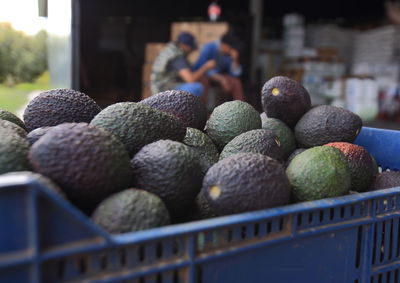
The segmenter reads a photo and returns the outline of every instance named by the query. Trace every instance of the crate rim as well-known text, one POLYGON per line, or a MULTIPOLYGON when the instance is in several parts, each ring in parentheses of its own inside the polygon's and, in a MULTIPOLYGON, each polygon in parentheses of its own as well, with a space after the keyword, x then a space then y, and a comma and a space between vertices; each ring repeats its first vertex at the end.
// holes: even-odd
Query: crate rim
POLYGON ((86 215, 73 205, 59 196, 49 191, 46 186, 32 176, 27 176, 22 174, 15 176, 1 176, 1 185, 0 190, 11 190, 21 186, 33 188, 36 193, 44 194, 53 201, 67 209, 77 217, 96 233, 107 241, 117 245, 133 244, 146 241, 150 239, 155 240, 165 238, 174 237, 178 235, 192 234, 225 227, 245 224, 251 222, 263 221, 267 218, 282 217, 292 214, 308 212, 318 209, 328 209, 334 207, 343 206, 373 199, 389 197, 400 193, 400 187, 391 188, 382 190, 354 194, 337 197, 286 205, 267 209, 219 217, 203 220, 171 225, 139 231, 129 232, 121 234, 110 234, 91 221, 90 217, 86 215))

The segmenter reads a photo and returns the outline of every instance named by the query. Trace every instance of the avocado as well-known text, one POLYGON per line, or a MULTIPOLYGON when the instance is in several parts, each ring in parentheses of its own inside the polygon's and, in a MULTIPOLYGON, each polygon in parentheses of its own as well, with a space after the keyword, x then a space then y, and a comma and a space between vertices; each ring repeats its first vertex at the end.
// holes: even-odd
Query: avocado
POLYGON ((223 149, 220 155, 220 160, 221 160, 237 153, 243 152, 252 153, 259 153, 270 157, 277 160, 282 161, 283 159, 283 154, 280 141, 276 135, 271 131, 263 129, 258 129, 256 130, 252 130, 241 134, 232 139, 223 149))
POLYGON ((288 126, 293 129, 298 121, 311 107, 311 101, 310 96, 306 89, 299 83, 287 77, 281 76, 276 76, 267 81, 264 85, 261 92, 261 97, 263 110, 269 118, 276 118, 284 122, 288 126))
MULTIPOLYGON (((22 137, 17 133, 9 129, 0 130, 0 174, 17 171, 25 171, 30 169, 28 158, 29 145, 26 139, 22 137)), ((10 124, 17 126, 9 121, 10 124)))
POLYGON ((189 147, 179 142, 168 140, 159 140, 159 141, 146 145, 135 155, 131 161, 133 172, 135 186, 155 194, 159 196, 165 203, 169 211, 173 221, 189 211, 193 204, 194 200, 201 188, 201 184, 203 176, 197 154, 189 147))
POLYGON ((207 118, 207 111, 205 106, 199 98, 195 96, 188 92, 180 90, 168 90, 163 92, 156 94, 139 102, 140 104, 144 104, 161 111, 172 114, 181 119, 185 127, 189 127, 198 129, 203 131, 207 118))
POLYGON ((192 128, 188 127, 186 130, 186 135, 183 141, 184 145, 185 144, 194 150, 198 154, 199 158, 200 166, 201 164, 203 174, 205 175, 209 168, 218 161, 219 153, 216 147, 210 138, 204 133, 199 130, 192 128))
POLYGON ((113 134, 121 140, 126 147, 131 157, 147 144, 163 139, 168 139, 178 141, 182 141, 186 133, 186 129, 181 121, 176 117, 172 115, 152 108, 146 105, 132 102, 121 102, 109 106, 96 115, 90 124, 94 126, 102 128, 113 134))
POLYGON ((283 155, 283 159, 287 159, 292 152, 296 149, 296 142, 294 134, 292 130, 283 122, 278 119, 274 118, 267 118, 266 115, 260 115, 262 122, 262 128, 271 131, 276 135, 280 142, 283 155))
POLYGON ((0 119, 5 120, 6 120, 15 124, 22 128, 22 129, 26 130, 26 128, 24 123, 22 120, 12 113, 6 110, 2 109, 0 109, 0 119))
POLYGON ((378 174, 375 179, 372 183, 368 191, 372 191, 384 189, 396 187, 400 187, 400 171, 385 171, 383 172, 378 174))
POLYGON ((284 168, 279 162, 267 156, 257 153, 238 153, 222 160, 211 167, 204 178, 201 192, 204 196, 212 211, 217 215, 226 215, 268 208, 283 205, 288 203, 290 198, 290 185, 285 173, 284 168))
POLYGON ((196 198, 195 201, 194 205, 188 217, 185 222, 194 221, 212 218, 217 217, 217 216, 212 210, 208 202, 202 193, 201 191, 196 198))
POLYGON ((296 201, 307 201, 340 196, 349 192, 351 185, 351 176, 347 160, 340 150, 336 148, 325 146, 310 148, 296 156, 290 163, 286 170, 286 173, 291 184, 293 196, 296 201))
POLYGON ((309 111, 300 119, 295 128, 295 135, 297 142, 300 147, 308 148, 322 145, 333 142, 347 142, 352 143, 359 133, 362 127, 362 121, 359 116, 348 110, 333 106, 324 105, 313 108, 309 111))
POLYGON ((65 123, 55 127, 50 130, 31 147, 29 153, 29 158, 33 167, 34 171, 44 175, 52 180, 61 187, 72 203, 81 208, 90 210, 101 201, 112 193, 128 188, 130 184, 132 176, 130 165, 129 156, 124 146, 118 139, 108 132, 102 129, 91 126, 86 123, 65 123))
MULTIPOLYGON (((0 119, 0 132, 6 131, 10 131, 19 135, 20 137, 25 138, 27 137, 27 133, 26 130, 25 130, 16 124, 7 120, 4 120, 0 119)), ((3 133, 5 134, 7 133, 3 133)))
POLYGON ((41 187, 51 192, 52 193, 57 195, 65 200, 67 200, 65 195, 61 188, 48 178, 40 174, 29 171, 22 171, 18 172, 12 172, 0 175, 5 177, 9 176, 10 177, 17 177, 21 176, 28 177, 35 182, 40 183, 41 187))
POLYGON ((375 180, 375 178, 379 173, 379 168, 377 163, 375 159, 372 155, 371 153, 370 156, 372 160, 372 165, 373 163, 372 168, 373 177, 375 180))
POLYGON ((295 157, 299 154, 305 151, 307 149, 303 148, 299 148, 295 150, 294 150, 291 155, 287 158, 286 163, 286 165, 287 167, 294 158, 295 157))
POLYGON ((92 216, 93 221, 109 233, 116 234, 142 230, 158 227, 170 224, 170 219, 168 211, 165 205, 159 197, 153 194, 140 189, 130 188, 114 194, 108 197, 99 204, 95 210, 92 216))
POLYGON ((49 126, 54 126, 68 122, 84 122, 89 123, 97 113, 101 110, 94 100, 85 94, 71 89, 53 89, 41 93, 28 103, 23 116, 26 127, 29 132, 37 128, 49 126))
POLYGON ((219 150, 220 150, 230 141, 235 137, 245 132, 255 129, 261 129, 261 119, 258 112, 249 104, 241 101, 236 100, 223 103, 214 109, 206 124, 206 132, 216 145, 219 150))
POLYGON ((333 143, 326 144, 326 146, 330 146, 339 149, 343 153, 346 158, 348 162, 349 167, 351 176, 351 190, 353 191, 362 192, 367 190, 370 186, 376 173, 373 161, 370 155, 365 148, 354 144, 343 142, 335 142, 333 143))
POLYGON ((27 138, 30 145, 32 145, 37 141, 51 129, 54 127, 42 127, 40 128, 35 129, 28 133, 27 138))

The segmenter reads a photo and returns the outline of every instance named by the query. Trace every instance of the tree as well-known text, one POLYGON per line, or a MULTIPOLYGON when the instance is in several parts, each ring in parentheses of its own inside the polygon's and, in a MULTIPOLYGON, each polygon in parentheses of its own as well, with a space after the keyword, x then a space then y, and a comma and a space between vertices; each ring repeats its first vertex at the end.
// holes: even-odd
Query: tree
POLYGON ((21 82, 31 82, 47 69, 47 36, 45 31, 40 32, 34 36, 29 36, 12 28, 10 24, 6 23, 0 23, 0 82, 5 82, 8 84, 13 84, 21 82))

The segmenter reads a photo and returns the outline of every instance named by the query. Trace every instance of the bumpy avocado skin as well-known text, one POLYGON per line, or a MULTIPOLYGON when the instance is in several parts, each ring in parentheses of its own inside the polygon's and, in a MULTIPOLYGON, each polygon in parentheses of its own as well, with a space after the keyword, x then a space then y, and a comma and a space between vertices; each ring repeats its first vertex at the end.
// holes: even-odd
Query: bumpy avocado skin
POLYGON ((129 187, 132 177, 130 166, 129 156, 123 144, 115 137, 108 132, 85 123, 65 123, 52 129, 35 143, 34 143, 29 152, 29 158, 35 171, 49 178, 62 188, 69 199, 78 207, 89 208, 93 207, 109 195, 129 187))
POLYGON ((306 113, 311 107, 311 100, 308 92, 301 84, 287 77, 281 76, 276 76, 265 83, 261 92, 261 98, 263 109, 267 116, 271 118, 276 118, 282 121, 292 129, 305 112, 306 113))
POLYGON ((375 179, 372 183, 368 191, 372 191, 384 189, 396 187, 400 187, 400 171, 385 171, 383 172, 378 174, 375 179))
POLYGON ((117 234, 142 230, 164 226, 170 224, 170 220, 169 213, 165 205, 159 197, 143 190, 131 188, 117 193, 110 196, 101 202, 93 213, 92 218, 94 222, 111 234, 117 234))
POLYGON ((209 204, 207 200, 202 193, 201 191, 196 198, 195 201, 194 205, 191 211, 188 215, 187 219, 185 219, 185 222, 202 220, 217 217, 218 215, 214 213, 209 204))
POLYGON ((188 212, 193 205, 194 200, 201 188, 201 184, 203 176, 197 154, 189 147, 179 142, 167 140, 161 140, 145 146, 137 153, 131 161, 135 186, 143 189, 159 196, 165 203, 170 213, 172 219, 179 218, 184 214, 188 212))
POLYGON ((22 120, 12 113, 6 110, 2 109, 0 109, 0 119, 9 121, 17 125, 25 130, 26 130, 26 128, 24 123, 22 120))
POLYGON ((344 142, 328 143, 326 146, 331 146, 339 149, 344 155, 347 159, 351 175, 351 190, 353 191, 362 192, 367 190, 370 186, 375 176, 376 170, 374 166, 374 162, 369 154, 366 149, 360 146, 353 144, 344 142))
POLYGON ((286 170, 287 175, 292 187, 293 196, 296 201, 307 201, 340 196, 349 192, 351 185, 351 176, 347 161, 344 155, 337 148, 322 146, 312 148, 305 151, 296 156, 290 163, 286 170))
POLYGON ((271 131, 263 129, 259 129, 255 130, 252 130, 239 135, 233 139, 225 146, 220 155, 220 160, 221 160, 237 153, 245 152, 252 153, 259 153, 268 156, 277 160, 282 161, 283 159, 283 152, 281 147, 281 143, 278 137, 271 131))
MULTIPOLYGON (((27 137, 27 133, 25 129, 22 128, 16 124, 7 120, 4 120, 0 119, 0 132, 3 131, 10 131, 15 133, 19 135, 20 137, 25 138, 27 137)), ((4 134, 6 134, 5 132, 4 134)))
POLYGON ((30 165, 28 160, 28 156, 29 144, 26 139, 9 129, 0 130, 0 174, 17 171, 25 171, 30 169, 30 165))
POLYGON ((201 194, 203 194, 213 213, 217 215, 226 215, 268 208, 283 205, 288 203, 290 198, 290 185, 285 173, 284 168, 279 162, 267 156, 256 153, 238 153, 222 160, 211 167, 204 178, 201 194))
POLYGON ((295 150, 294 150, 291 155, 287 158, 286 163, 286 168, 294 158, 299 154, 305 151, 306 150, 308 149, 303 148, 299 148, 295 150))
POLYGON ((54 127, 41 127, 43 128, 38 128, 28 133, 27 138, 27 139, 31 146, 32 145, 48 132, 49 130, 53 128, 54 127))
POLYGON ((222 104, 215 108, 206 123, 206 132, 216 145, 219 150, 220 150, 230 141, 235 137, 245 132, 252 130, 261 128, 261 119, 258 112, 248 103, 240 101, 230 101, 222 104))
POLYGON ((169 90, 156 94, 139 102, 139 103, 144 104, 161 111, 172 114, 181 119, 185 126, 202 130, 204 129, 207 118, 207 110, 205 106, 199 98, 195 96, 188 92, 179 90, 169 90))
POLYGON ((29 132, 37 128, 51 126, 55 126, 63 123, 72 122, 84 122, 89 123, 97 113, 101 112, 101 109, 92 98, 85 94, 71 89, 53 89, 41 93, 36 97, 30 101, 25 110, 23 116, 26 127, 29 132))
POLYGON ((182 141, 186 133, 186 129, 181 121, 176 117, 170 114, 156 110, 146 105, 132 102, 122 102, 111 105, 104 109, 91 121, 91 125, 105 129, 120 139, 126 147, 131 157, 147 144, 154 142, 161 139, 166 139, 182 141))
POLYGON ((295 135, 297 142, 300 147, 308 148, 322 145, 333 142, 347 142, 351 143, 354 141, 361 130, 362 126, 362 121, 359 116, 348 110, 333 106, 323 105, 311 109, 300 119, 295 128, 295 135))
POLYGON ((292 152, 296 149, 296 142, 295 138, 294 133, 286 124, 278 119, 274 118, 267 118, 266 115, 260 115, 262 122, 262 128, 268 130, 272 131, 278 138, 281 144, 281 146, 283 153, 284 157, 282 158, 287 159, 292 152))
POLYGON ((184 145, 185 144, 194 150, 198 154, 199 158, 200 166, 201 164, 203 174, 205 175, 209 168, 218 161, 219 153, 216 147, 210 138, 204 133, 194 128, 186 128, 186 135, 183 141, 184 145))

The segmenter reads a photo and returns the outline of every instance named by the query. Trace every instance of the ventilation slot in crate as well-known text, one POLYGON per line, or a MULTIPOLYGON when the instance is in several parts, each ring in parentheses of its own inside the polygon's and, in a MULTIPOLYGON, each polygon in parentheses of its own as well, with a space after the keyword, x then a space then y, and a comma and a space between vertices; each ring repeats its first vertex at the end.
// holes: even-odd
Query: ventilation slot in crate
POLYGON ((385 214, 396 211, 400 206, 400 199, 399 195, 392 195, 394 196, 389 196, 385 198, 380 198, 376 200, 376 213, 377 215, 381 214, 385 214))
POLYGON ((305 229, 318 226, 328 225, 334 223, 348 221, 365 217, 367 215, 367 211, 366 207, 368 203, 364 201, 353 204, 344 206, 333 207, 320 210, 309 211, 302 213, 297 214, 297 225, 298 229, 305 229))
POLYGON ((211 251, 209 250, 219 249, 237 244, 253 243, 258 240, 264 239, 270 237, 277 237, 287 235, 290 229, 289 216, 278 218, 270 219, 263 221, 250 223, 242 225, 239 225, 227 228, 222 228, 215 230, 211 230, 200 233, 197 236, 197 250, 200 252, 211 251))
POLYGON ((377 222, 374 226, 374 230, 372 262, 373 266, 385 264, 398 260, 399 256, 399 239, 400 231, 399 218, 394 218, 383 221, 377 222))
POLYGON ((65 258, 61 260, 47 262, 43 264, 43 270, 46 270, 46 275, 45 282, 63 281, 100 275, 111 271, 116 272, 124 270, 133 270, 138 269, 144 266, 154 265, 162 261, 166 262, 169 261, 172 263, 176 260, 186 257, 186 244, 184 236, 175 238, 167 238, 157 242, 152 242, 106 250, 88 255, 77 255, 65 258), (54 270, 51 274, 48 270, 54 270))
POLYGON ((400 279, 399 269, 394 270, 390 271, 389 271, 375 275, 371 277, 370 283, 398 283, 400 279))

